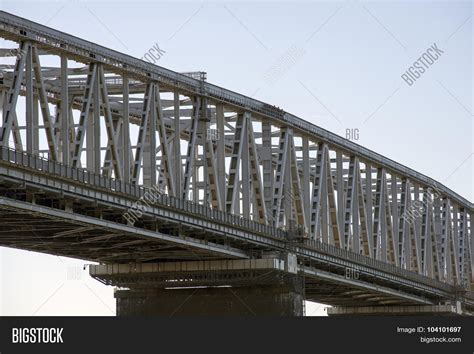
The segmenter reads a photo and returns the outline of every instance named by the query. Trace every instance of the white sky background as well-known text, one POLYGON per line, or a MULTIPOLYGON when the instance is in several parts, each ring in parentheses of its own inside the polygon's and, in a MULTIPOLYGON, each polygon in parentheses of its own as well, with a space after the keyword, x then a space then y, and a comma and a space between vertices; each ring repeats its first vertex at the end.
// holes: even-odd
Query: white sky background
MULTIPOLYGON (((359 128, 358 143, 435 179, 472 201, 473 191, 473 58, 472 54, 473 36, 472 2, 360 2, 356 1, 340 2, 240 2, 230 3, 109 1, 105 2, 85 1, 28 2, 15 0, 0 2, 1 9, 51 27, 140 58, 156 43, 166 52, 157 64, 178 71, 206 71, 210 82, 275 105, 342 136, 347 128, 359 128), (410 88, 400 77, 434 42, 445 53, 410 88), (281 58, 292 52, 296 59, 285 65, 281 58)), ((83 269, 83 261, 0 248, 0 315, 112 315, 116 311, 113 290, 91 279, 83 269)), ((306 314, 324 314, 322 308, 309 303, 306 314)))

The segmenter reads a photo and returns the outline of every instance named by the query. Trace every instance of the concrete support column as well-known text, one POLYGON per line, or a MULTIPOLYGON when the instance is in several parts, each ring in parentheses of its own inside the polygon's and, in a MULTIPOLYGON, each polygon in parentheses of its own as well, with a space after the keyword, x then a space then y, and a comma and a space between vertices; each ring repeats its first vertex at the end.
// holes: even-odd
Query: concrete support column
POLYGON ((114 293, 117 300, 117 316, 195 316, 234 315, 255 316, 259 315, 282 316, 303 316, 303 298, 301 292, 297 291, 296 287, 290 284, 276 285, 247 286, 239 287, 215 287, 188 289, 171 289, 119 290, 114 293))
POLYGON ((90 275, 104 284, 116 286, 125 290, 116 290, 115 295, 117 302, 117 316, 141 315, 156 316, 237 315, 253 316, 258 315, 285 316, 304 316, 303 302, 304 298, 303 280, 297 273, 296 255, 288 254, 284 257, 276 258, 212 260, 149 263, 89 265, 90 275))

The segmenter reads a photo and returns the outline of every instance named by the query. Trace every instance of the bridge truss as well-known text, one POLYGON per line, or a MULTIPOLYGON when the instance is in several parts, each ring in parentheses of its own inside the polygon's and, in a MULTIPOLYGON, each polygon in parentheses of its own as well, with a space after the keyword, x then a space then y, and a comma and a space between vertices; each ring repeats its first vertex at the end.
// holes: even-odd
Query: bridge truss
MULTIPOLYGON (((0 12, 0 36, 16 45, 2 50, 0 105, 3 113, 0 141, 4 162, 16 164, 27 156, 36 156, 91 176, 100 176, 130 189, 139 186, 158 188, 162 193, 177 200, 193 202, 223 215, 231 214, 257 227, 268 227, 304 244, 312 243, 342 250, 441 282, 466 288, 473 282, 474 264, 474 238, 472 234, 473 204, 434 180, 376 153, 303 120, 276 107, 194 78, 189 74, 180 74, 4 12, 0 12)), ((130 227, 144 224, 142 220, 132 220, 124 216, 114 220, 130 227)), ((238 246, 225 251, 240 258, 238 246)), ((144 194, 131 195, 135 200, 144 194)), ((2 189, 3 199, 9 193, 2 189)))

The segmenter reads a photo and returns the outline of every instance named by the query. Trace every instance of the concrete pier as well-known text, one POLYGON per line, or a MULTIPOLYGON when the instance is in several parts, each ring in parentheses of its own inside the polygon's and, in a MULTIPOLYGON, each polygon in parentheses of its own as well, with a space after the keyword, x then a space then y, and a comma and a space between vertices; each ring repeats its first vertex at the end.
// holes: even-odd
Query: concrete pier
POLYGON ((195 316, 232 315, 253 316, 258 315, 281 316, 304 316, 303 297, 303 288, 301 280, 296 274, 296 264, 275 258, 264 259, 172 262, 138 264, 123 264, 90 266, 90 275, 103 283, 123 288, 115 292, 118 316, 195 316))

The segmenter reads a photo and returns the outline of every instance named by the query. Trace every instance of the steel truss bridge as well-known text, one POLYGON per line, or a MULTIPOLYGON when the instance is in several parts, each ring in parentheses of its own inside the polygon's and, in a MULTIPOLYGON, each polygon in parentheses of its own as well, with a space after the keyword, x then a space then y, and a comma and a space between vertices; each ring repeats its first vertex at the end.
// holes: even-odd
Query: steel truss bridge
MULTIPOLYGON (((236 288, 273 286, 306 299, 336 306, 332 314, 367 313, 474 313, 473 273, 474 269, 473 204, 431 178, 266 103, 208 83, 202 75, 182 74, 151 64, 5 12, 0 12, 0 36, 12 45, 1 50, 0 108, 3 114, 0 141, 0 245, 99 262, 90 268, 90 274, 104 283, 165 296, 163 289, 226 286, 236 288)), ((128 313, 132 299, 125 303, 119 294, 118 313, 128 313)), ((262 293, 241 295, 258 307, 255 298, 268 296, 262 293)), ((291 313, 301 314, 299 307, 291 313)))

